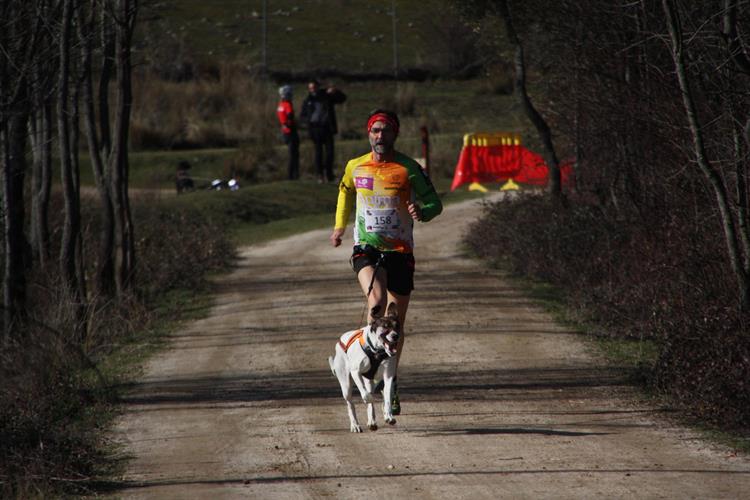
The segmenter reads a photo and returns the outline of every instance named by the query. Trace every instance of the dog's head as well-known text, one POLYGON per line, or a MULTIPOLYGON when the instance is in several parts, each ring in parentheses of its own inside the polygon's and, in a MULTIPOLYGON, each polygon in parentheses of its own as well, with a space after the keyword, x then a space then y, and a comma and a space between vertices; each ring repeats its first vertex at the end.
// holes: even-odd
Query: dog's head
POLYGON ((378 313, 380 309, 378 306, 372 308, 371 312, 373 319, 370 328, 373 345, 377 348, 381 348, 385 350, 387 356, 391 357, 397 353, 397 346, 399 339, 399 325, 397 308, 395 303, 390 303, 385 316, 379 316, 378 313))

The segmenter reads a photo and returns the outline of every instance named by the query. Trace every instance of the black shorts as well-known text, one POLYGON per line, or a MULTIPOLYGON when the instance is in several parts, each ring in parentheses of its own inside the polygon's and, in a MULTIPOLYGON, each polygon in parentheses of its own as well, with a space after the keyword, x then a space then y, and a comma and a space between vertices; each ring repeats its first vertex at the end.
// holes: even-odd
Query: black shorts
POLYGON ((399 295, 409 295, 414 288, 414 281, 413 281, 415 266, 415 262, 413 254, 409 253, 395 252, 382 252, 370 246, 354 246, 350 264, 357 275, 362 268, 369 266, 375 267, 381 255, 384 257, 379 266, 385 268, 387 273, 387 290, 399 295))

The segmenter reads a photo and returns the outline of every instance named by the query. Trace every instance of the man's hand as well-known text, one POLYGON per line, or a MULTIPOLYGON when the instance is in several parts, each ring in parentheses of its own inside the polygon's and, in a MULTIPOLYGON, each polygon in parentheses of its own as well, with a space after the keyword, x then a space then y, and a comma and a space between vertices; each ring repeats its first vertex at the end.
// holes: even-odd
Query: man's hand
POLYGON ((345 228, 337 228, 335 229, 334 229, 330 237, 331 244, 335 247, 336 247, 340 246, 342 241, 342 237, 345 231, 345 228))
POLYGON ((409 213, 413 220, 420 221, 422 220, 421 208, 417 205, 413 203, 409 202, 407 204, 407 208, 409 213))

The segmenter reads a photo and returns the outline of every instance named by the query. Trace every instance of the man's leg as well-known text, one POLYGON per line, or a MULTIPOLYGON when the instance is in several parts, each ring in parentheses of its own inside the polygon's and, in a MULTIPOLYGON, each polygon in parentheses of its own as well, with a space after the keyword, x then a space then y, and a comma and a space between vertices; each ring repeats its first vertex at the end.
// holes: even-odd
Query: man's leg
POLYGON ((299 178, 299 138, 296 132, 292 132, 288 138, 288 151, 289 155, 288 176, 290 180, 295 180, 299 178))
POLYGON ((400 332, 399 341, 397 347, 397 366, 401 356, 405 339, 405 321, 410 299, 410 295, 401 295, 388 291, 387 296, 387 303, 396 303, 400 328, 400 332))
POLYGON ((375 267, 370 265, 364 267, 358 272, 357 277, 363 292, 367 298, 368 318, 368 325, 372 320, 372 308, 379 305, 381 315, 385 313, 387 304, 386 299, 388 298, 387 285, 387 275, 384 268, 379 267, 374 280, 373 275, 375 272, 375 267), (372 288, 368 296, 368 291, 372 284, 372 288))
POLYGON ((328 133, 325 138, 323 142, 325 151, 325 157, 324 162, 325 172, 326 178, 329 183, 334 181, 333 165, 334 161, 334 137, 332 133, 328 133))
POLYGON ((325 181, 324 174, 323 142, 320 131, 318 127, 313 127, 309 132, 314 144, 314 159, 315 167, 318 177, 319 182, 325 181))
MULTIPOLYGON (((386 279, 388 284, 387 303, 396 303, 400 328, 396 359, 396 373, 398 373, 398 367, 405 344, 405 322, 410 299, 410 295, 413 288, 414 259, 412 255, 390 254, 386 261, 388 273, 386 279)), ((398 377, 393 380, 391 410, 394 415, 401 415, 401 408, 398 387, 398 377)))

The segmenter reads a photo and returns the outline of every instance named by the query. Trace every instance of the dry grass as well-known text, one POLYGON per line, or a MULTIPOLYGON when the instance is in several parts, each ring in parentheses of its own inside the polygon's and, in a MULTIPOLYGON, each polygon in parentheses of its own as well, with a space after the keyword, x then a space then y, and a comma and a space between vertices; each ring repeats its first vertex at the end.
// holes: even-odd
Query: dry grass
POLYGON ((132 119, 131 146, 135 149, 170 149, 174 148, 235 146, 248 140, 262 135, 262 130, 275 120, 274 116, 276 97, 270 85, 236 64, 220 64, 216 71, 192 80, 176 82, 163 80, 152 74, 143 73, 134 79, 134 105, 132 119))

